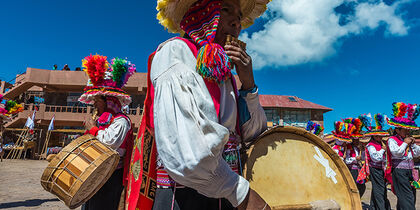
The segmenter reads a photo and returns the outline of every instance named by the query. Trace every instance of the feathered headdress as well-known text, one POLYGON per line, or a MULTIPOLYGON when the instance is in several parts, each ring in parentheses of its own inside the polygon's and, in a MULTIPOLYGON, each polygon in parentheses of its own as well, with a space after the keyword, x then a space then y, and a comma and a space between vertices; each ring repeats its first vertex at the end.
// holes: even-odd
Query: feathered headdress
POLYGON ((391 105, 393 105, 393 113, 394 117, 390 119, 387 119, 389 125, 391 125, 397 127, 415 130, 417 130, 420 128, 416 125, 415 121, 417 118, 420 112, 420 110, 417 104, 408 104, 401 102, 395 102, 391 105), (407 114, 407 117, 404 116, 407 114))
POLYGON ((352 124, 354 126, 353 131, 351 134, 351 137, 354 138, 359 138, 364 136, 361 133, 362 128, 363 124, 361 120, 358 118, 347 118, 343 120, 345 123, 352 124))
POLYGON ((385 118, 382 114, 378 114, 380 113, 374 115, 375 123, 375 127, 371 126, 372 117, 371 117, 370 113, 367 115, 363 115, 359 116, 359 118, 362 122, 364 126, 367 130, 364 136, 388 136, 389 134, 387 131, 383 130, 385 126, 386 122, 385 123, 385 118))
POLYGON ((341 141, 350 142, 352 142, 352 134, 356 128, 355 127, 353 124, 341 121, 336 121, 335 123, 334 121, 334 126, 335 130, 333 131, 332 132, 335 138, 341 141))
POLYGON ((321 127, 321 125, 317 123, 312 121, 308 121, 307 125, 306 130, 316 135, 319 135, 324 129, 322 125, 321 127))
POLYGON ((131 98, 122 88, 127 82, 129 78, 133 75, 136 70, 135 65, 129 61, 125 59, 115 58, 111 60, 111 63, 108 62, 106 56, 96 55, 92 55, 85 57, 82 61, 83 70, 88 74, 89 80, 84 93, 79 99, 79 101, 85 103, 89 104, 93 104, 95 96, 99 95, 106 96, 111 96, 116 98, 120 101, 121 105, 127 105, 131 103, 131 98))

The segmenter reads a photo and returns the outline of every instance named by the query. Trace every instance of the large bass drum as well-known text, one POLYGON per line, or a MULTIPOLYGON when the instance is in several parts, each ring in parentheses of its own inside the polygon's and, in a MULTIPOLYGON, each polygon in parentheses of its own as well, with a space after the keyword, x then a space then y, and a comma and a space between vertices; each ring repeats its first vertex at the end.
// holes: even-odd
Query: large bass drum
POLYGON ((44 171, 41 178, 41 184, 44 189, 52 193, 61 199, 71 209, 76 208, 88 200, 102 187, 112 174, 118 165, 119 156, 117 152, 106 146, 91 135, 84 135, 74 140, 52 159, 48 166, 44 171))
POLYGON ((260 194, 269 205, 276 209, 310 209, 312 203, 319 201, 333 201, 340 206, 341 209, 347 210, 362 209, 359 194, 355 183, 346 165, 330 147, 317 136, 301 128, 291 127, 276 127, 265 132, 253 143, 247 153, 247 159, 244 165, 244 176, 250 183, 250 187, 260 194))

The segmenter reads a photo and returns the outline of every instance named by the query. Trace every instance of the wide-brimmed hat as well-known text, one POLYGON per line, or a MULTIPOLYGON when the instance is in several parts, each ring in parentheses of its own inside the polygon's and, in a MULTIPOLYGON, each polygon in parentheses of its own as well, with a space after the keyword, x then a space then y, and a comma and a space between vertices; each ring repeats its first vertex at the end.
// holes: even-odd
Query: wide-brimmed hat
POLYGON ((414 130, 418 130, 419 128, 415 122, 415 121, 420 113, 420 107, 416 104, 408 104, 401 102, 395 102, 391 105, 393 105, 393 115, 394 117, 390 119, 387 119, 388 124, 392 126, 402 128, 414 130))
POLYGON ((125 92, 122 88, 126 83, 128 81, 129 77, 133 75, 136 69, 135 65, 125 59, 115 58, 111 60, 111 63, 108 62, 106 56, 96 55, 91 55, 86 57, 82 61, 82 65, 89 78, 88 83, 84 90, 84 92, 78 100, 83 103, 89 104, 93 104, 95 96, 111 96, 117 98, 120 102, 122 106, 131 104, 131 99, 130 95, 125 92))
POLYGON ((389 134, 388 132, 384 130, 384 128, 386 124, 385 120, 385 116, 379 113, 374 115, 375 122, 375 126, 372 126, 372 117, 370 113, 368 114, 366 114, 359 116, 359 118, 362 122, 364 127, 366 128, 366 133, 365 131, 364 137, 379 136, 389 136, 389 134))
MULTIPOLYGON (((184 33, 180 26, 181 21, 186 13, 193 4, 197 2, 197 0, 157 0, 157 8, 158 12, 157 17, 161 25, 168 29, 169 32, 174 33, 184 33)), ((240 0, 242 15, 242 19, 241 24, 243 28, 247 28, 253 24, 255 19, 262 15, 266 10, 266 5, 272 0, 240 0)))
POLYGON ((342 121, 336 121, 334 124, 334 126, 335 130, 333 131, 332 132, 335 138, 340 141, 351 143, 353 139, 352 137, 352 133, 354 132, 356 128, 353 124, 349 123, 346 123, 342 121))

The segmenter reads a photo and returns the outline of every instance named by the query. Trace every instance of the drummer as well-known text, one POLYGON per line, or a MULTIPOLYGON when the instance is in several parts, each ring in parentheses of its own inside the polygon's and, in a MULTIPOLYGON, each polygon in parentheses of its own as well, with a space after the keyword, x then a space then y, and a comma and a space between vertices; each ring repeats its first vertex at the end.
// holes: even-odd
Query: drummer
POLYGON ((83 64, 84 70, 89 77, 89 81, 84 93, 79 99, 80 102, 93 105, 97 112, 98 119, 89 117, 84 124, 87 130, 86 134, 94 135, 100 141, 118 152, 120 156, 120 160, 116 169, 108 180, 96 194, 81 207, 85 210, 117 209, 123 189, 127 184, 127 178, 133 142, 133 134, 130 119, 122 113, 122 106, 127 105, 131 103, 131 98, 126 92, 121 89, 126 83, 129 77, 135 72, 135 66, 125 59, 114 58, 110 64, 105 56, 95 55, 90 55, 83 60, 83 64))
POLYGON ((360 146, 359 137, 361 136, 360 131, 362 125, 360 120, 353 120, 353 118, 348 118, 343 121, 337 121, 334 123, 335 127, 333 134, 336 139, 337 140, 345 142, 343 155, 343 159, 345 163, 349 169, 352 176, 358 188, 360 197, 362 196, 366 188, 364 184, 360 184, 356 182, 361 166, 362 156, 361 149, 358 147, 360 146), (357 126, 353 125, 354 122, 357 126))
POLYGON ((416 188, 418 188, 418 173, 413 173, 414 163, 413 158, 420 156, 420 146, 415 144, 415 139, 410 136, 410 130, 417 130, 420 128, 416 125, 415 121, 420 112, 419 106, 415 104, 408 104, 401 102, 393 103, 393 112, 394 117, 390 119, 387 119, 389 125, 394 126, 394 135, 389 138, 388 143, 388 155, 391 159, 390 163, 392 170, 386 170, 386 178, 392 182, 393 190, 397 197, 397 209, 416 209, 415 205, 416 201, 416 188), (392 180, 390 177, 392 173, 392 180), (408 117, 405 117, 406 113, 408 117))
POLYGON ((334 131, 332 131, 333 135, 335 139, 335 144, 332 148, 339 156, 342 160, 344 160, 346 152, 347 144, 351 143, 352 140, 350 135, 350 131, 349 129, 354 126, 353 125, 348 123, 345 123, 341 121, 338 121, 334 122, 334 131))
MULTIPOLYGON (((150 180, 157 180, 156 195, 150 205, 142 200, 142 196, 147 196, 150 200, 154 198, 147 193, 137 195, 131 190, 128 209, 134 209, 137 204, 140 209, 234 209, 271 209, 264 200, 250 188, 247 180, 240 176, 241 170, 239 155, 240 142, 248 142, 265 130, 267 126, 266 117, 259 101, 257 85, 255 85, 251 58, 235 40, 225 46, 227 34, 237 38, 243 25, 249 26, 265 9, 266 0, 256 4, 255 0, 191 0, 181 1, 159 0, 158 6, 160 23, 171 32, 185 34, 185 39, 175 38, 161 44, 156 53, 149 62, 151 66, 149 70, 150 77, 149 92, 154 87, 154 93, 149 99, 153 107, 153 112, 146 102, 145 107, 145 114, 154 117, 146 121, 154 131, 158 156, 158 173, 156 178, 151 175, 150 180), (242 85, 237 96, 236 82, 231 72, 235 67, 242 85), (249 9, 241 11, 241 7, 249 9)), ((134 189, 139 182, 135 182, 135 174, 133 171, 134 189)))
POLYGON ((363 136, 369 138, 369 142, 366 148, 366 161, 368 162, 369 170, 369 175, 372 185, 371 197, 370 204, 370 209, 374 210, 378 209, 391 210, 390 203, 387 197, 387 192, 385 176, 384 172, 386 161, 386 143, 382 142, 384 137, 389 136, 388 132, 383 130, 385 124, 385 120, 383 115, 379 114, 375 114, 374 117, 376 126, 372 128, 371 123, 372 119, 370 114, 366 115, 361 115, 359 118, 362 122, 364 126, 367 130, 363 136))

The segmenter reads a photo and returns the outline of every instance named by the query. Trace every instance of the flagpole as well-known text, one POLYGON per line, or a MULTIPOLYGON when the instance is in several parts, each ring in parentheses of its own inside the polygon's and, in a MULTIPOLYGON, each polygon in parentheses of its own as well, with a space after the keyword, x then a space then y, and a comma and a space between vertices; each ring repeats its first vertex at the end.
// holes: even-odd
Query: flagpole
POLYGON ((41 160, 42 158, 46 159, 47 151, 50 138, 51 134, 51 130, 54 130, 54 124, 55 114, 52 118, 48 127, 47 136, 46 134, 46 139, 43 146, 42 152, 39 159, 41 160))
POLYGON ((18 155, 14 158, 17 159, 21 159, 22 154, 25 146, 24 145, 24 141, 26 140, 29 133, 30 132, 25 132, 27 133, 23 136, 25 137, 21 139, 21 147, 23 148, 18 150, 18 155))
POLYGON ((41 160, 42 159, 46 159, 47 151, 48 146, 51 133, 52 132, 48 130, 46 136, 46 141, 44 143, 43 147, 42 152, 39 159, 41 160))

